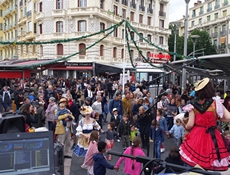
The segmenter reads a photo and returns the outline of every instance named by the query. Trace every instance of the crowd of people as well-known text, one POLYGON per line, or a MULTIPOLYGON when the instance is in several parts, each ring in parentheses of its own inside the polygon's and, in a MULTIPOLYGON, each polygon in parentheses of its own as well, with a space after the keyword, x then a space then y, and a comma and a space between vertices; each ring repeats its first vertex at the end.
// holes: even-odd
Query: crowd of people
MULTIPOLYGON (((16 112, 25 116, 26 131, 45 131, 49 130, 54 132, 54 141, 60 142, 64 147, 64 158, 86 157, 82 168, 86 168, 89 175, 102 175, 106 173, 105 168, 118 170, 122 161, 125 159, 125 165, 124 172, 133 175, 140 174, 141 168, 141 164, 132 159, 124 158, 120 158, 115 166, 108 164, 106 160, 102 155, 106 149, 113 149, 114 142, 118 142, 122 146, 124 153, 134 155, 145 155, 143 150, 149 148, 149 142, 154 142, 156 151, 156 157, 161 159, 161 153, 165 151, 164 144, 165 136, 174 139, 175 146, 171 148, 169 155, 166 159, 167 162, 183 165, 195 166, 197 164, 205 169, 218 170, 226 170, 228 166, 230 144, 230 131, 226 122, 230 122, 230 91, 227 91, 225 95, 215 90, 211 81, 207 78, 189 86, 182 93, 180 88, 165 81, 161 90, 159 99, 153 99, 149 90, 148 84, 143 80, 140 82, 126 82, 124 92, 122 85, 111 77, 109 79, 93 77, 88 79, 78 80, 69 78, 67 79, 50 77, 41 79, 31 79, 26 81, 14 79, 6 81, 1 91, 0 112, 16 112), (156 109, 152 108, 156 100, 158 100, 156 109), (73 151, 73 155, 69 155, 70 146, 73 151), (105 133, 105 142, 100 138, 105 133), (110 121, 108 121, 108 115, 110 115, 110 121), (70 144, 73 139, 73 145, 70 144)), ((166 172, 171 172, 178 171, 178 169, 167 169, 166 172)), ((155 171, 159 173, 162 167, 158 167, 155 171)), ((108 155, 107 160, 110 161, 112 156, 108 155)))

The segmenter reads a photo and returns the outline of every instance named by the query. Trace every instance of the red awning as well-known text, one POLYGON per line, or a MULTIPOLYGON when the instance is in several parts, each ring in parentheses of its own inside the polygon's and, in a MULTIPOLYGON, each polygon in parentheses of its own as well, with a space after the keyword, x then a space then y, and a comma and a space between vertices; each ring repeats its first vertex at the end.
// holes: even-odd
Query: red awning
MULTIPOLYGON (((5 71, 0 71, 0 78, 23 78, 23 70, 17 71, 13 71, 7 70, 5 71)), ((30 72, 31 74, 30 70, 24 70, 24 78, 29 78, 31 77, 30 72)))
POLYGON ((57 67, 49 68, 52 70, 91 70, 94 68, 91 66, 67 66, 65 67, 57 67))

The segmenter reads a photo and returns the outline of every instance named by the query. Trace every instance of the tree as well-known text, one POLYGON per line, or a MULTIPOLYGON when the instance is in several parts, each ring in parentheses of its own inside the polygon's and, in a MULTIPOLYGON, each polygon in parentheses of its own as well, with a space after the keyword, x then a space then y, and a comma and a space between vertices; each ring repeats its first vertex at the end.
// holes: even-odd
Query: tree
MULTIPOLYGON (((201 31, 196 29, 191 32, 191 33, 188 38, 188 43, 187 55, 188 55, 193 52, 193 41, 191 37, 190 36, 193 35, 198 35, 200 36, 197 40, 195 49, 197 50, 205 48, 204 49, 204 55, 207 55, 216 54, 216 51, 214 46, 212 45, 210 36, 205 30, 201 31)), ((184 37, 177 34, 177 47, 176 52, 181 55, 183 55, 184 45, 184 37)), ((169 51, 173 52, 174 50, 174 33, 173 26, 170 25, 169 28, 171 29, 172 33, 169 37, 168 41, 169 51)), ((182 58, 177 57, 176 60, 181 60, 182 58)), ((198 53, 200 53, 198 50, 197 55, 195 56, 200 56, 198 53)), ((191 55, 192 57, 192 54, 191 55)))

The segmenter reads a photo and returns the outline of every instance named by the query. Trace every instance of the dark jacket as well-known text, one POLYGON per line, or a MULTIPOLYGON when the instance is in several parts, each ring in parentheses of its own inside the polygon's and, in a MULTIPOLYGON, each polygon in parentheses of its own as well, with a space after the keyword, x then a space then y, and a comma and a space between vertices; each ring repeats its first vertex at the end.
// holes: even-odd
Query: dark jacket
POLYGON ((112 110, 114 109, 112 108, 117 108, 118 110, 118 115, 124 116, 123 115, 123 108, 122 101, 121 100, 117 100, 113 99, 114 100, 111 100, 109 105, 109 109, 111 116, 113 114, 112 110))
POLYGON ((119 125, 117 133, 118 131, 119 135, 119 136, 126 135, 124 136, 129 136, 130 134, 130 123, 128 120, 126 124, 123 120, 121 120, 119 125))
POLYGON ((73 102, 71 106, 70 108, 69 106, 69 109, 75 118, 76 119, 74 119, 77 124, 79 120, 79 118, 80 112, 78 107, 76 103, 73 102))
POLYGON ((114 115, 111 115, 111 119, 110 122, 114 122, 115 124, 115 128, 117 128, 118 127, 122 117, 119 115, 116 117, 116 120, 114 115))
POLYGON ((31 128, 33 122, 34 123, 36 124, 38 121, 38 114, 35 114, 33 117, 29 114, 24 112, 20 114, 24 115, 26 118, 26 124, 28 124, 31 128))
POLYGON ((39 106, 37 109, 37 117, 38 115, 37 119, 37 123, 32 123, 32 125, 36 128, 43 127, 44 125, 45 124, 41 122, 44 121, 45 115, 44 107, 43 106, 39 106))
POLYGON ((106 168, 110 169, 114 169, 114 166, 109 164, 106 160, 103 154, 101 153, 96 153, 93 157, 94 163, 93 172, 94 170, 94 175, 105 175, 106 173, 106 168))
MULTIPOLYGON (((156 143, 161 142, 161 143, 164 142, 164 138, 163 131, 159 126, 158 129, 156 131, 156 143)), ((154 139, 154 127, 151 126, 150 129, 150 137, 153 141, 154 139)))
POLYGON ((23 97, 19 97, 18 94, 15 98, 16 109, 18 110, 22 105, 24 103, 20 104, 20 103, 24 101, 24 98, 23 97))

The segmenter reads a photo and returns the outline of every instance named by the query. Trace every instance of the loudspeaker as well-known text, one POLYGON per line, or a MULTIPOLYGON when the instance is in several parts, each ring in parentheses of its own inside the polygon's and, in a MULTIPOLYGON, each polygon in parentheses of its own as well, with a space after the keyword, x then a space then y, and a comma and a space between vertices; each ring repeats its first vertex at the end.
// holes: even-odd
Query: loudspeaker
POLYGON ((64 175, 64 157, 63 153, 64 147, 61 143, 57 142, 55 142, 54 145, 54 158, 55 174, 58 175, 64 175))
POLYGON ((14 113, 3 113, 1 118, 0 119, 0 134, 6 133, 10 133, 25 132, 25 120, 23 115, 18 115, 14 113))

